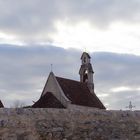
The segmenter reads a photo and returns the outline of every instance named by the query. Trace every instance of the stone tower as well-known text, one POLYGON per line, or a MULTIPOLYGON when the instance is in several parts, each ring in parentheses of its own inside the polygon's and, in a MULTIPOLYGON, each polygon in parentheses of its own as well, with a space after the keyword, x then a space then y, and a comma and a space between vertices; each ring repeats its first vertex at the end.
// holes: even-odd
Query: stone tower
POLYGON ((91 93, 94 93, 94 89, 93 76, 94 72, 92 68, 92 66, 90 62, 90 58, 91 58, 89 54, 87 52, 83 52, 82 56, 81 57, 81 63, 82 63, 79 71, 80 77, 80 82, 87 83, 87 85, 91 93))

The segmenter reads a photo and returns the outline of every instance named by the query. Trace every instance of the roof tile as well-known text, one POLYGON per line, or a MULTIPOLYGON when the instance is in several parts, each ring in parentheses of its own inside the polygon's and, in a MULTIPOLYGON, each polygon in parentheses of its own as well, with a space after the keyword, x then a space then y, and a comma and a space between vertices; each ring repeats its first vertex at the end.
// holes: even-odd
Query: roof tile
POLYGON ((90 90, 88 88, 86 83, 84 83, 72 80, 59 77, 56 77, 56 78, 62 89, 65 95, 71 102, 73 104, 85 106, 94 107, 102 109, 105 109, 104 105, 102 103, 99 99, 95 94, 96 93, 90 93, 90 90))
POLYGON ((65 108, 61 103, 51 92, 47 92, 44 96, 41 96, 39 100, 32 105, 33 108, 65 108))

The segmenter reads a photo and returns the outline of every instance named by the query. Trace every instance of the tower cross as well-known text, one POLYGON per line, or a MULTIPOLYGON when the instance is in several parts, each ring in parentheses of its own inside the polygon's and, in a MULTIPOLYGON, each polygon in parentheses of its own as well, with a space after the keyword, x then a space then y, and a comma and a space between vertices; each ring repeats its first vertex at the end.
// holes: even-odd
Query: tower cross
POLYGON ((53 70, 53 64, 51 64, 51 73, 53 70))
POLYGON ((127 109, 128 107, 131 112, 133 108, 134 108, 136 107, 132 105, 131 101, 130 101, 128 106, 126 106, 127 109))

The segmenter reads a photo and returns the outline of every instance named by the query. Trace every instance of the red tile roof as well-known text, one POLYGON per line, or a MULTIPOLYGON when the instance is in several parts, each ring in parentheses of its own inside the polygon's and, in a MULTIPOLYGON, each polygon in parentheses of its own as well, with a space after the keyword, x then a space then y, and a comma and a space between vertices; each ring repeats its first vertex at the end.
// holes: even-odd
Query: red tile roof
POLYGON ((47 92, 44 96, 41 96, 39 100, 32 105, 33 108, 65 108, 61 103, 51 92, 47 92))
POLYGON ((86 83, 84 83, 72 80, 59 77, 56 77, 57 80, 63 91, 65 95, 71 102, 73 104, 85 106, 94 107, 102 109, 105 109, 104 105, 102 103, 94 93, 93 94, 91 93, 90 92, 88 88, 86 83))

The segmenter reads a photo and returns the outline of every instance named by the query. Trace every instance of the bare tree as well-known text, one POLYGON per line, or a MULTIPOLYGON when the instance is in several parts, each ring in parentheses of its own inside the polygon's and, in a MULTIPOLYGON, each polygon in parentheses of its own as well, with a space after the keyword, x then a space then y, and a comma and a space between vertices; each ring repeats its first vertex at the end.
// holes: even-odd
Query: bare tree
POLYGON ((21 108, 25 106, 25 103, 20 101, 21 100, 17 100, 13 103, 12 108, 21 108))

